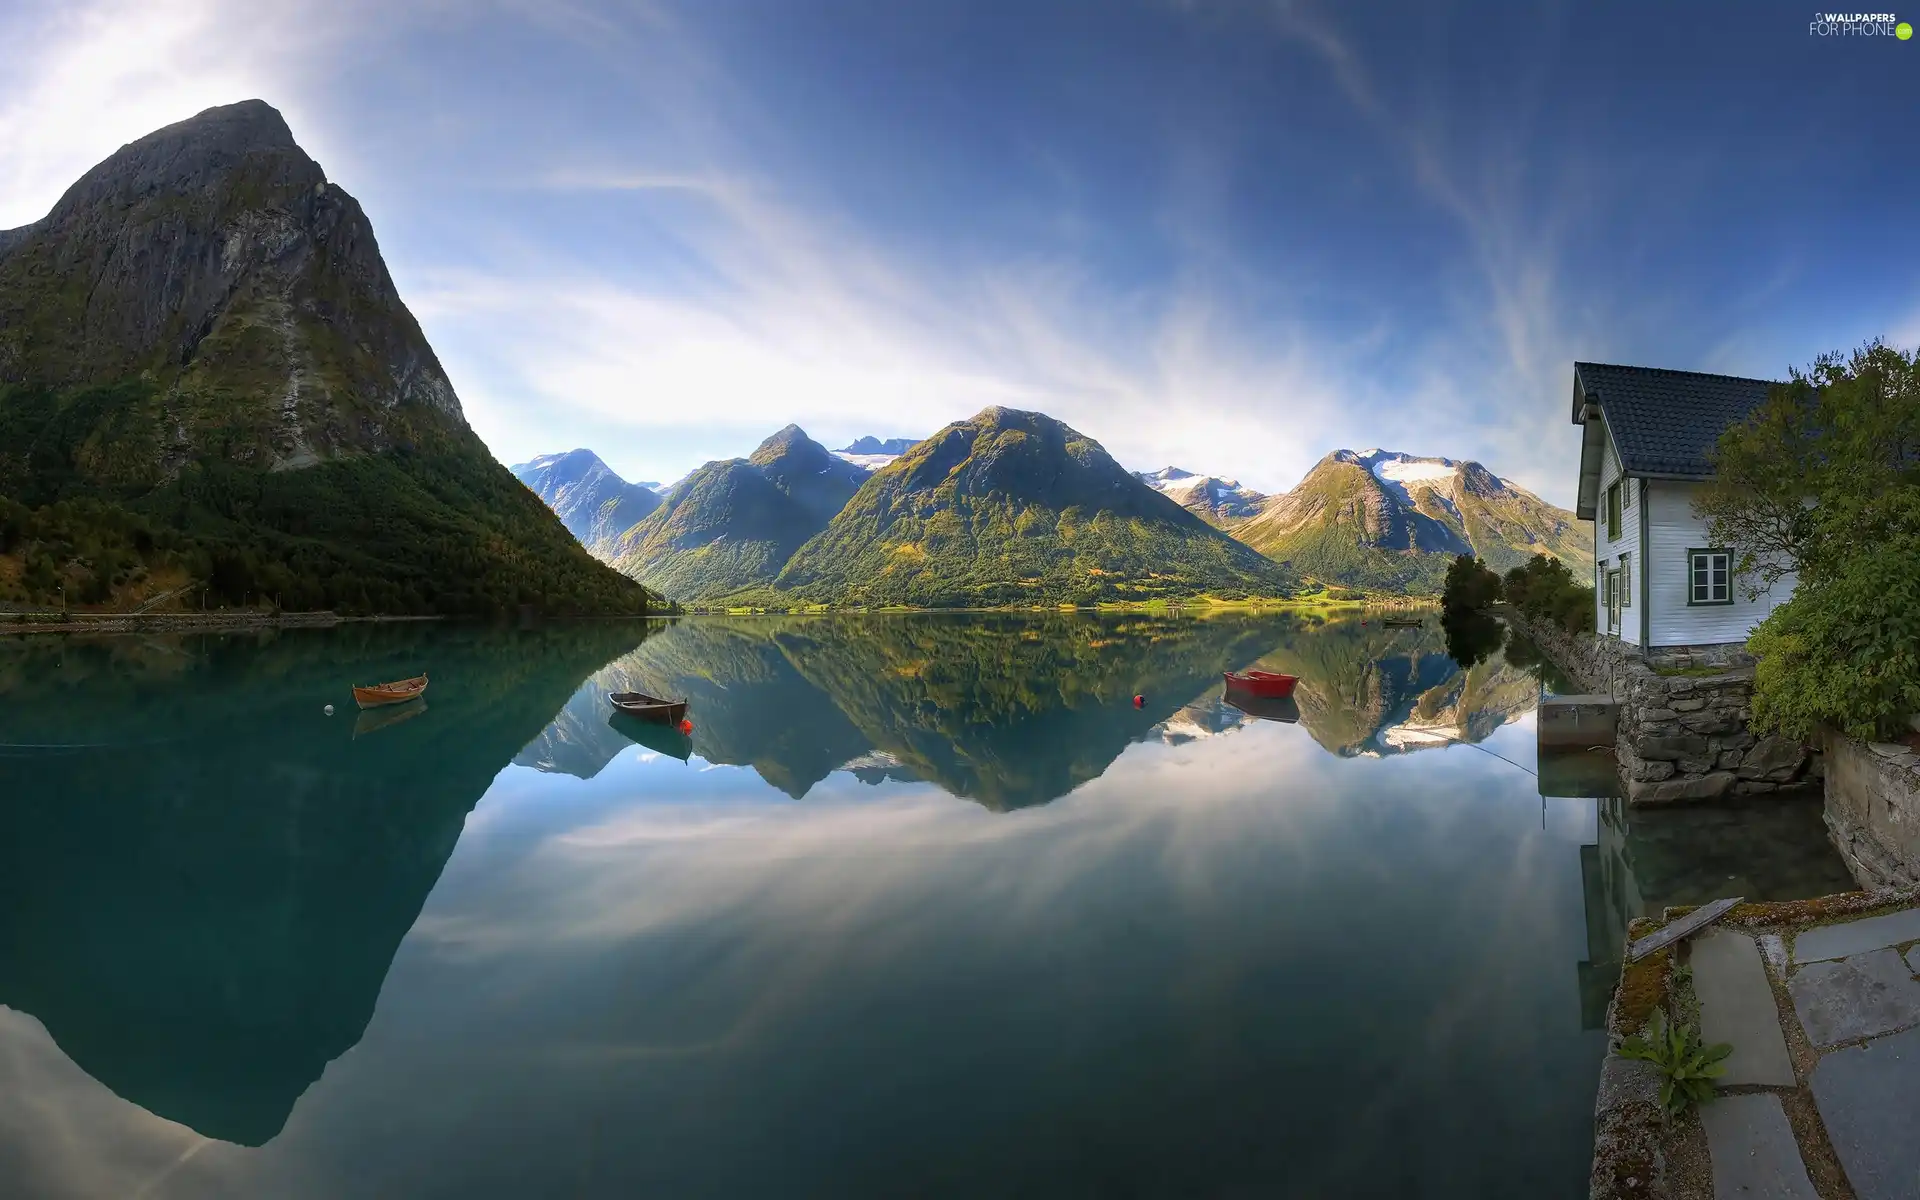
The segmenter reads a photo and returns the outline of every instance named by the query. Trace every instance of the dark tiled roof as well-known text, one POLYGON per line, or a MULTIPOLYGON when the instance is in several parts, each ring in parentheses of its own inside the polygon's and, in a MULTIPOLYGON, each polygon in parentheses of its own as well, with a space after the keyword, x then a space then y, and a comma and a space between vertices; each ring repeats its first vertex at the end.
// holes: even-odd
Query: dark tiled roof
POLYGON ((1707 478, 1713 474, 1707 456, 1723 431, 1746 416, 1765 399, 1774 381, 1641 367, 1577 362, 1574 367, 1580 391, 1588 402, 1597 403, 1604 414, 1626 473, 1707 478))

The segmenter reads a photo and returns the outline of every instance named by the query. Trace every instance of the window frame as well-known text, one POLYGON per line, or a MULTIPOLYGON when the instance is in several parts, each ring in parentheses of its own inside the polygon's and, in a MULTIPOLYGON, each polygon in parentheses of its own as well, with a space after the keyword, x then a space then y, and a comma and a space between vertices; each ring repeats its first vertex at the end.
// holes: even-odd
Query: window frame
POLYGON ((1607 538, 1609 542, 1617 541, 1620 537, 1621 517, 1621 481, 1617 479, 1608 486, 1606 497, 1606 524, 1607 538))
POLYGON ((1623 476, 1620 481, 1622 488, 1622 510, 1629 510, 1633 508, 1634 493, 1637 489, 1633 485, 1635 481, 1630 477, 1623 476))
POLYGON ((1631 552, 1622 552, 1619 556, 1619 562, 1618 569, 1620 577, 1621 599, 1620 608, 1632 608, 1632 570, 1630 560, 1631 552))
POLYGON ((1735 604, 1731 550, 1723 547, 1692 547, 1687 550, 1687 606, 1692 607, 1717 607, 1730 606, 1735 604), (1721 556, 1725 561, 1725 599, 1698 599, 1695 581, 1695 563, 1697 558, 1708 557, 1707 594, 1711 597, 1713 589, 1711 556, 1721 556))

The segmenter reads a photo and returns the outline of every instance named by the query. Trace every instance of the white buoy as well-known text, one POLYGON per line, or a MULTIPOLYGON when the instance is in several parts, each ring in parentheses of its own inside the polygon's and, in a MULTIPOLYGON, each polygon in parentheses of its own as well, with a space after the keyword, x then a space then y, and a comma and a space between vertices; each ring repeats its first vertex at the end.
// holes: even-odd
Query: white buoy
POLYGON ((330 716, 334 714, 334 706, 329 703, 324 706, 324 710, 325 715, 330 716))

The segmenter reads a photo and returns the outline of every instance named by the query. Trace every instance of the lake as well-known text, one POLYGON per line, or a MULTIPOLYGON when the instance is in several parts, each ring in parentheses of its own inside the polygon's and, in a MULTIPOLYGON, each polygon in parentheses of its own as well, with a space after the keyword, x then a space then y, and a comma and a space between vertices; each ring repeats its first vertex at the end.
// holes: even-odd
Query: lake
POLYGON ((372 625, 197 638, 0 639, 0 1181, 21 1197, 733 1197, 1584 1196, 1604 1009, 1628 916, 1730 892, 1776 900, 1851 888, 1812 802, 1630 815, 1610 797, 1610 760, 1535 761, 1538 655, 1497 635, 1447 642, 1438 628, 1231 611, 1212 615, 853 615, 531 627, 372 625), (1256 664, 1301 676, 1296 702, 1245 713, 1223 699, 1219 671, 1256 664), (689 697, 691 736, 609 720, 605 692, 631 689, 689 697), (424 703, 356 714, 347 687, 427 670, 424 703))

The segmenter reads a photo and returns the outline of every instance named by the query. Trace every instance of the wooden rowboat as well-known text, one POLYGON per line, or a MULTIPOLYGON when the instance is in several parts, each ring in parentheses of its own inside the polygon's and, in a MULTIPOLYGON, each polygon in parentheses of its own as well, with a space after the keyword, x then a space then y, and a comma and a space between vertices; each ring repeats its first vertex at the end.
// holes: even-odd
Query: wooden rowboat
POLYGON ((684 719, 687 705, 685 700, 668 700, 636 692, 623 692, 608 694, 609 702, 619 711, 639 718, 677 726, 684 719))
POLYGON ((1249 669, 1241 672, 1230 671, 1222 673, 1228 689, 1241 691, 1256 696, 1278 698, 1290 696, 1297 682, 1297 677, 1258 669, 1249 669))
POLYGON ((352 689, 356 703, 362 710, 387 705, 404 703, 422 695, 428 685, 428 677, 424 674, 412 678, 364 687, 356 686, 352 689))

